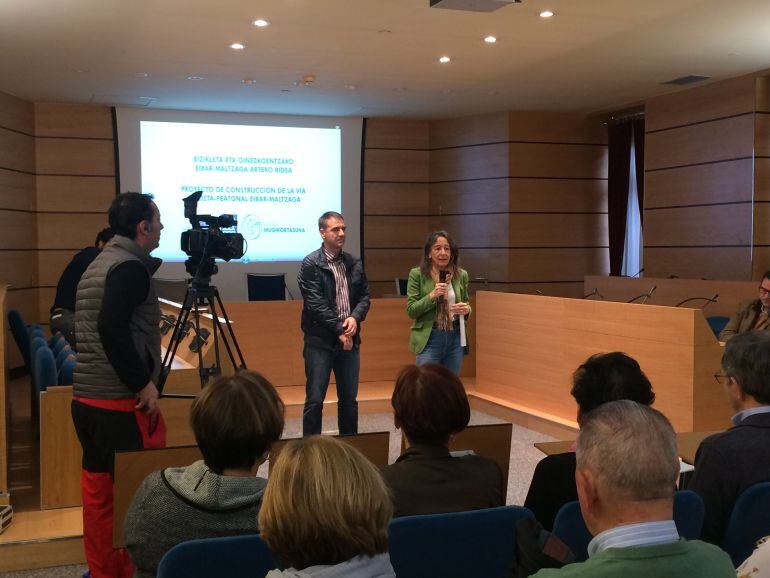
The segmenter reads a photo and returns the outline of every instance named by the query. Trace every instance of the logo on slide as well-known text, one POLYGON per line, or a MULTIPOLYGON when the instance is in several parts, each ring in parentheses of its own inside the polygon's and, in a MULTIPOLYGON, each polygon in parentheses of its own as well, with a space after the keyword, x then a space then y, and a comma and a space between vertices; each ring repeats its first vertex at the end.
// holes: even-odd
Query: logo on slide
POLYGON ((239 219, 239 231, 246 239, 251 240, 257 239, 262 233, 262 224, 258 217, 252 214, 248 214, 241 219, 239 219))

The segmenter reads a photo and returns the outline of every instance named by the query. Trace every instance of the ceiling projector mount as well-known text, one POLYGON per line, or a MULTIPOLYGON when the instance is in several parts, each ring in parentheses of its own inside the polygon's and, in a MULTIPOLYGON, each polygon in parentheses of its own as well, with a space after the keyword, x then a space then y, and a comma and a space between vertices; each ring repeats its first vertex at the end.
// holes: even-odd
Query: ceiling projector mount
POLYGON ((522 0, 429 0, 431 8, 458 10, 478 12, 492 12, 510 4, 514 4, 521 3, 522 0))

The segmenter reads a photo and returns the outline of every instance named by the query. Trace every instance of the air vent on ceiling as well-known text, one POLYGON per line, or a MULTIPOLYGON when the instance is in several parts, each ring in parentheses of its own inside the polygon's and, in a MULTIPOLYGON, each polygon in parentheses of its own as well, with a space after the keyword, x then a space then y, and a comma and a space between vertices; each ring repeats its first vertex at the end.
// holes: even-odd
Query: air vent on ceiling
POLYGON ((430 7, 435 8, 457 10, 480 12, 491 12, 510 4, 517 3, 521 3, 522 0, 430 0, 430 7))
POLYGON ((691 84, 712 78, 710 76, 694 75, 687 75, 677 78, 661 83, 663 85, 676 85, 678 86, 691 84))

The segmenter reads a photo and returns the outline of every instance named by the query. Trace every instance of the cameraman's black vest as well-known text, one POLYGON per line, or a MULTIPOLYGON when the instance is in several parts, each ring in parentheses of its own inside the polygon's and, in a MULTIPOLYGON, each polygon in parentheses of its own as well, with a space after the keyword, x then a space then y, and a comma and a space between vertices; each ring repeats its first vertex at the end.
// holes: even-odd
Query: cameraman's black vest
POLYGON ((134 309, 130 325, 134 345, 148 368, 152 368, 152 381, 157 384, 161 366, 160 337, 159 324, 161 314, 152 276, 160 265, 160 260, 152 257, 133 240, 117 234, 84 273, 78 285, 76 304, 75 329, 77 346, 77 361, 74 375, 73 396, 108 399, 131 398, 135 395, 119 378, 105 354, 98 331, 98 323, 107 275, 116 266, 129 260, 139 261, 147 268, 150 279, 150 288, 146 300, 134 309))

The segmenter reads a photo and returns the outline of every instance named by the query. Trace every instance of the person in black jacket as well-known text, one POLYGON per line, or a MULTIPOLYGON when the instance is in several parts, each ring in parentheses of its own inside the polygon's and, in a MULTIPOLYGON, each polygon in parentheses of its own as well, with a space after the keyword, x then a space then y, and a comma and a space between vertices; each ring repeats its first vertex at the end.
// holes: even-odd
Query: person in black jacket
POLYGON ((734 426, 726 431, 707 437, 698 448, 695 458, 695 470, 688 486, 703 498, 705 511, 702 533, 703 540, 718 544, 722 543, 725 531, 736 500, 749 487, 757 483, 770 481, 770 335, 765 331, 751 331, 735 335, 727 342, 722 359, 722 375, 715 376, 727 389, 733 409, 737 412, 732 418, 734 426))
MULTIPOLYGON (((655 398, 651 384, 636 360, 621 352, 591 355, 574 373, 571 393, 578 405, 577 421, 581 426, 590 411, 608 402, 622 400, 630 400, 645 405, 651 405, 655 398)), ((548 530, 552 530, 556 514, 564 504, 578 499, 575 481, 576 457, 574 450, 566 453, 547 456, 537 464, 524 505, 534 513, 537 520, 548 530)))
POLYGON ((342 251, 345 242, 346 226, 341 214, 329 210, 319 218, 319 231, 323 241, 321 248, 305 257, 300 268, 298 282, 304 301, 301 320, 301 328, 304 334, 304 356, 306 379, 306 396, 303 415, 303 436, 321 434, 323 404, 332 371, 335 375, 338 399, 338 425, 340 435, 356 434, 358 426, 358 406, 357 399, 359 367, 360 325, 366 317, 370 306, 370 295, 367 280, 360 260, 342 251))
POLYGON ((71 346, 75 349, 74 318, 77 286, 83 274, 91 263, 101 252, 106 244, 114 235, 114 231, 109 227, 102 230, 97 234, 94 246, 84 248, 75 255, 63 272, 58 281, 54 303, 50 310, 50 325, 51 333, 61 332, 71 346))

